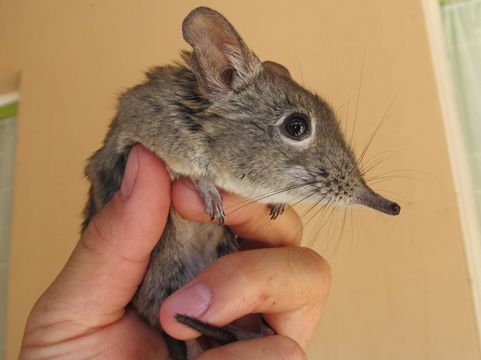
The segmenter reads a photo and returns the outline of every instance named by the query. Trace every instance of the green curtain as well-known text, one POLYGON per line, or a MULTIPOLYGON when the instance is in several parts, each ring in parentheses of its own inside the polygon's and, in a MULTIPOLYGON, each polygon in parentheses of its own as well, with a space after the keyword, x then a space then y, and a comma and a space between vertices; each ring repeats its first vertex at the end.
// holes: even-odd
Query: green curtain
POLYGON ((16 115, 18 103, 17 96, 10 94, 0 96, 0 360, 4 359, 5 355, 6 327, 7 295, 7 284, 9 264, 9 250, 10 246, 9 241, 10 235, 11 213, 13 190, 13 178, 15 150, 16 115))
POLYGON ((7 119, 16 115, 18 108, 18 102, 15 101, 15 102, 10 103, 3 106, 0 106, 0 120, 7 119))
POLYGON ((478 211, 478 217, 481 225, 481 0, 463 0, 452 1, 446 0, 441 5, 443 24, 449 60, 454 80, 460 116, 471 167, 478 211))

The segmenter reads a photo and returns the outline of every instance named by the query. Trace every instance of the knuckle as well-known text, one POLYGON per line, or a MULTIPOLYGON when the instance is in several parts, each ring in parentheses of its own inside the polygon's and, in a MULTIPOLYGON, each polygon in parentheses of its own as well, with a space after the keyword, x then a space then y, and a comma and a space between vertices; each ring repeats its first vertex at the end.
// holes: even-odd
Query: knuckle
POLYGON ((271 295, 268 288, 265 286, 267 274, 262 262, 262 258, 265 254, 265 251, 261 249, 250 251, 243 251, 232 253, 220 258, 216 262, 216 269, 222 269, 223 279, 230 282, 234 282, 237 289, 241 290, 245 297, 246 301, 250 306, 255 307, 263 303, 267 302, 271 295))
POLYGON ((93 217, 91 221, 86 228, 82 235, 80 239, 80 243, 87 248, 92 251, 97 251, 111 243, 114 237, 114 233, 111 219, 109 218, 110 217, 100 213, 93 217))
POLYGON ((271 348, 275 354, 273 354, 275 359, 286 360, 306 360, 307 357, 304 351, 298 343, 294 340, 290 338, 285 336, 277 335, 278 336, 269 337, 271 342, 271 348))
POLYGON ((231 279, 235 279, 238 281, 248 283, 252 282, 254 277, 255 271, 252 264, 250 263, 249 258, 244 255, 243 252, 235 252, 223 256, 215 261, 214 269, 222 269, 222 273, 231 279))
POLYGON ((224 269, 232 269, 232 271, 236 273, 236 278, 244 282, 251 284, 255 282, 258 276, 259 272, 259 268, 256 262, 253 258, 252 253, 248 251, 238 251, 240 252, 231 253, 218 259, 218 265, 224 269))
POLYGON ((90 242, 92 240, 97 242, 100 241, 104 241, 109 237, 105 232, 105 227, 101 225, 98 217, 94 217, 85 230, 82 237, 82 240, 90 242))
POLYGON ((331 269, 329 263, 321 256, 313 250, 309 248, 300 248, 302 252, 303 263, 307 268, 311 274, 315 277, 318 291, 320 296, 326 295, 329 291, 331 284, 331 269))
POLYGON ((295 228, 294 235, 294 243, 296 244, 300 244, 302 240, 303 236, 304 229, 301 217, 299 215, 293 208, 288 208, 289 214, 292 218, 292 225, 294 230, 295 228))

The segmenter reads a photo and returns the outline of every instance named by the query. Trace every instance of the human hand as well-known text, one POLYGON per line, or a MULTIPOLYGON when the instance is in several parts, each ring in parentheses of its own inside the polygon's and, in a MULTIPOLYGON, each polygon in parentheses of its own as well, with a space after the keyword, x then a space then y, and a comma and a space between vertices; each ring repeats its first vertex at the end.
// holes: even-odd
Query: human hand
MULTIPOLYGON (((162 337, 157 331, 146 325, 128 305, 141 281, 148 264, 150 253, 160 237, 164 228, 171 203, 181 215, 189 219, 208 222, 208 218, 203 212, 203 205, 197 193, 184 181, 174 182, 171 187, 169 176, 161 160, 141 146, 135 146, 129 157, 121 189, 94 219, 85 231, 63 270, 34 306, 27 322, 20 359, 60 358, 77 359, 92 358, 139 359, 168 359, 168 353, 162 337)), ((240 237, 251 240, 255 247, 264 247, 228 255, 216 261, 163 303, 159 315, 162 326, 170 335, 180 339, 190 339, 199 335, 175 321, 174 314, 179 313, 195 316, 204 321, 217 325, 223 325, 250 313, 261 313, 278 335, 238 342, 210 350, 201 355, 201 359, 280 358, 301 359, 318 323, 329 286, 329 269, 325 261, 311 250, 299 247, 301 229, 299 220, 293 211, 289 210, 276 221, 268 221, 269 215, 265 205, 254 204, 234 212, 228 216, 226 224, 240 237), (199 286, 206 290, 210 301, 196 302, 195 291, 199 286)), ((233 208, 241 200, 232 194, 223 194, 225 209, 233 208)))

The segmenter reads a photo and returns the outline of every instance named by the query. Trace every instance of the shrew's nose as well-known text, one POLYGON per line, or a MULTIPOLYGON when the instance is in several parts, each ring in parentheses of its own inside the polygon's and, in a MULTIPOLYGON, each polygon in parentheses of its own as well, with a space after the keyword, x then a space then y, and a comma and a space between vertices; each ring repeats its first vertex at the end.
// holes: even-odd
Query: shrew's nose
POLYGON ((398 215, 401 209, 400 205, 385 198, 379 195, 366 186, 364 186, 362 190, 358 193, 356 202, 387 214, 390 215, 398 215))

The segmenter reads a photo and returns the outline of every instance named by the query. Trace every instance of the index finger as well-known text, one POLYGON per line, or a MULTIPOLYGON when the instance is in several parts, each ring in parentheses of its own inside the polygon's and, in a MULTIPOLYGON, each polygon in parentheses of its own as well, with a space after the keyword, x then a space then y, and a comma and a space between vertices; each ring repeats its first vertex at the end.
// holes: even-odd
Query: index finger
MULTIPOLYGON (((269 246, 286 246, 297 245, 301 242, 302 236, 302 223, 298 215, 292 208, 288 207, 283 214, 274 220, 271 220, 269 207, 265 204, 258 203, 245 199, 233 194, 221 191, 226 216, 225 223, 237 236, 256 242, 260 242, 269 246)), ((212 222, 209 216, 205 213, 203 201, 192 183, 187 180, 180 180, 172 183, 172 203, 177 212, 183 217, 190 220, 202 222, 212 222)))

